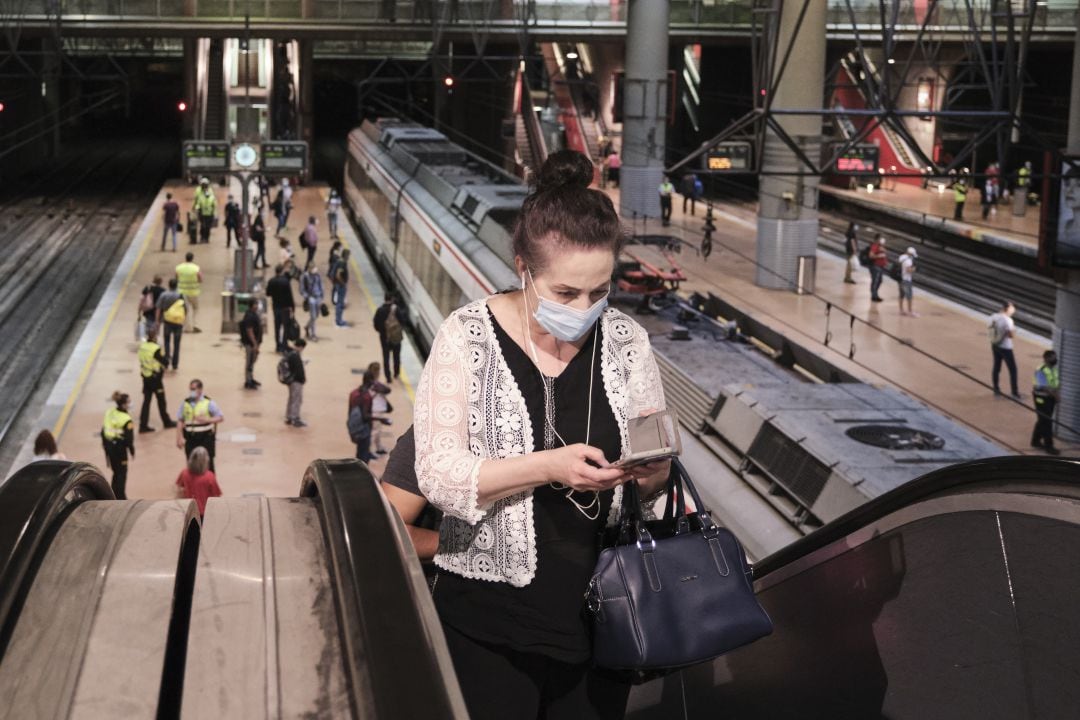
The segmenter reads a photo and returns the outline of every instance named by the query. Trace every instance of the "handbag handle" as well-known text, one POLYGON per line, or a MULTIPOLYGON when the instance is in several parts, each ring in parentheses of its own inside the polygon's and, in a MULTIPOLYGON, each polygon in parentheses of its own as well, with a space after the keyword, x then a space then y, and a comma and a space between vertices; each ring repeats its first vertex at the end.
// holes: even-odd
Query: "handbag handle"
MULTIPOLYGON (((686 493, 688 492, 694 503, 695 513, 701 520, 704 527, 716 525, 711 513, 705 506, 697 489, 679 458, 673 458, 671 470, 667 483, 667 505, 663 516, 665 520, 677 519, 686 516, 686 493)), ((620 536, 632 537, 638 542, 651 542, 651 536, 645 527, 640 502, 640 493, 636 481, 626 482, 622 507, 618 524, 620 536)))

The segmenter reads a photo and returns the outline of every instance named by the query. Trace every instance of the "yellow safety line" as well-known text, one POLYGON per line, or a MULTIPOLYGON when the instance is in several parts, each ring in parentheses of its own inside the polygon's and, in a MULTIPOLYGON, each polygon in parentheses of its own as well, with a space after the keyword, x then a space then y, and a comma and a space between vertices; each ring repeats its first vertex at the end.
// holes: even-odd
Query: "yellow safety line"
POLYGON ((98 335, 73 389, 69 396, 53 430, 53 435, 59 440, 75 403, 79 396, 92 367, 116 316, 132 279, 139 267, 151 239, 156 233, 163 220, 160 215, 158 219, 146 234, 138 254, 124 281, 123 285, 115 300, 104 325, 98 335))

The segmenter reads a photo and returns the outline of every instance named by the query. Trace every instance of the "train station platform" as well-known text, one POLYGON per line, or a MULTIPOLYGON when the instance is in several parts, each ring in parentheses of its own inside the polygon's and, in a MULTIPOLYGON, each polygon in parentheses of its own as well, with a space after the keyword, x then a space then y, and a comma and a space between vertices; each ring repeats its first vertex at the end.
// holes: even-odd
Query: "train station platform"
POLYGON ((952 236, 976 248, 980 244, 1032 258, 1037 256, 1039 231, 1040 207, 1028 207, 1024 216, 1014 216, 1011 203, 999 203, 989 217, 983 220, 979 191, 974 189, 969 192, 963 215, 963 221, 954 220, 955 202, 951 188, 940 189, 933 181, 927 189, 902 183, 894 183, 886 189, 875 189, 869 193, 864 187, 851 190, 821 184, 822 208, 829 209, 832 205, 841 210, 855 207, 894 218, 940 236, 952 236))
MULTIPOLYGON (((684 295, 713 293, 735 307, 814 352, 844 372, 872 385, 891 385, 1015 453, 1040 452, 1029 447, 1035 416, 1031 398, 1032 375, 1050 341, 1019 329, 1015 349, 1022 400, 994 395, 989 385, 992 359, 987 332, 988 317, 921 290, 916 276, 914 308, 920 317, 900 316, 897 284, 886 277, 880 291, 885 302, 871 303, 868 272, 860 267, 855 285, 843 283, 843 260, 818 250, 815 294, 805 294, 761 288, 754 283, 756 221, 747 209, 716 206, 714 249, 707 261, 698 255, 705 212, 704 203, 698 203, 695 217, 682 213, 681 197, 676 197, 671 227, 650 222, 645 234, 669 234, 683 241, 682 253, 666 256, 657 246, 631 246, 631 251, 641 259, 666 269, 674 259, 688 279, 680 285, 684 295), (850 326, 850 315, 858 319, 850 326)), ((1002 390, 1008 391, 1007 370, 1002 369, 1002 390)), ((1076 451, 1076 447, 1060 444, 1061 449, 1076 451)), ((607 190, 617 202, 617 190, 607 190)))
MULTIPOLYGON (((224 226, 213 229, 209 244, 190 245, 184 232, 175 251, 161 251, 162 207, 168 190, 180 204, 182 217, 191 205, 194 188, 178 181, 163 186, 136 233, 108 288, 44 407, 37 427, 52 429, 67 459, 91 462, 108 474, 99 433, 114 390, 130 394, 136 426, 142 397, 135 331, 141 290, 158 274, 167 282, 189 249, 204 274, 197 323, 203 332, 183 334, 178 372, 167 371, 164 379, 170 415, 175 418, 192 378, 203 380, 206 394, 218 403, 226 420, 218 427, 216 473, 224 496, 264 495, 274 497, 295 497, 306 467, 315 459, 354 457, 355 450, 346 430, 348 394, 360 384, 362 371, 372 362, 382 360, 378 336, 371 319, 383 296, 383 286, 344 214, 340 215, 339 234, 352 250, 348 302, 344 317, 351 327, 335 329, 332 315, 317 322, 318 341, 309 343, 303 354, 307 375, 301 415, 309 427, 297 428, 284 424, 287 388, 277 381, 272 313, 266 312, 266 331, 254 376, 263 383, 259 390, 244 390, 244 352, 237 334, 221 334, 222 292, 233 267, 233 250, 226 250, 224 226)), ((160 499, 174 497, 174 481, 185 465, 184 453, 177 448, 175 430, 164 430, 155 403, 151 412, 152 433, 135 434, 136 457, 129 462, 128 498, 160 499)), ((288 229, 284 233, 301 259, 306 254, 297 247, 297 237, 311 214, 319 218, 319 244, 315 259, 324 278, 327 303, 330 295, 326 276, 331 243, 324 210, 328 188, 312 184, 295 190, 288 229)), ((406 337, 401 380, 392 383, 393 426, 385 428, 388 449, 411 422, 413 387, 423 363, 406 337)), ((268 216, 267 258, 271 267, 264 272, 269 280, 281 249, 273 234, 277 222, 268 216)), ((221 216, 229 193, 241 197, 237 180, 230 188, 214 185, 221 216)), ((31 449, 25 446, 12 470, 30 460, 31 449)), ((379 476, 386 456, 372 462, 372 470, 379 476)), ((299 289, 294 283, 294 298, 301 305, 299 289)), ((308 316, 297 314, 302 326, 308 316)))

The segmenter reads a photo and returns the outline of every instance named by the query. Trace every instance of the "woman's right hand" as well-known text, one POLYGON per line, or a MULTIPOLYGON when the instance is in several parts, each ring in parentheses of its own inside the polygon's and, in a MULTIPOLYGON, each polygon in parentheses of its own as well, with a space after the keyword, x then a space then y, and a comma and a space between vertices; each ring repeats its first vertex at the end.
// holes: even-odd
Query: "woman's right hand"
POLYGON ((601 491, 611 489, 625 481, 628 477, 623 469, 610 466, 601 449, 581 443, 577 443, 565 447, 549 450, 544 453, 550 455, 550 481, 560 483, 579 491, 601 491))

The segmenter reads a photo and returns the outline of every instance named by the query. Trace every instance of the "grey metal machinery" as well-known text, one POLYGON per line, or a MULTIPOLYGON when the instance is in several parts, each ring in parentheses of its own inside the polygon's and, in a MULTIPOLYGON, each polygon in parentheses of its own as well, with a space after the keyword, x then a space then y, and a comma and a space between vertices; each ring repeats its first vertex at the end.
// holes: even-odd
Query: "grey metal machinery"
POLYGON ((668 0, 631 0, 628 7, 625 70, 623 89, 623 133, 621 150, 620 195, 620 212, 623 218, 656 218, 660 216, 658 188, 662 180, 665 166, 665 131, 668 91, 668 32, 670 6, 668 0))

